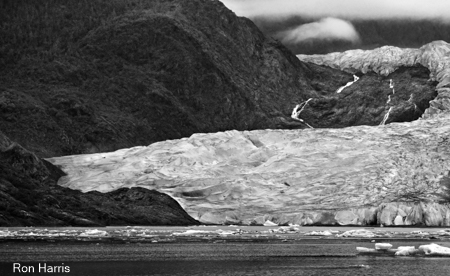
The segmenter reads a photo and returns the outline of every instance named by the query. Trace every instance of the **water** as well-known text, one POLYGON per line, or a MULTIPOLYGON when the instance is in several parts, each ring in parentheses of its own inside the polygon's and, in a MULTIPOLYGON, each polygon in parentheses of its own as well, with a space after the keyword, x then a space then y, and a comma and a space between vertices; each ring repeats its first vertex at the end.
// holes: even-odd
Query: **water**
MULTIPOLYGON (((136 275, 280 275, 431 275, 450 275, 450 258, 362 256, 355 254, 355 246, 370 246, 367 242, 344 241, 319 241, 309 240, 304 243, 245 243, 216 244, 206 243, 160 244, 139 244, 127 243, 119 244, 79 243, 9 242, 0 244, 0 275, 21 275, 13 271, 13 263, 18 263, 22 266, 35 268, 35 273, 20 273, 24 275, 43 275, 48 273, 38 273, 39 264, 50 266, 67 266, 71 269, 69 273, 50 273, 53 275, 109 275, 113 276, 136 275)), ((395 245, 416 245, 420 242, 399 242, 395 245)))
MULTIPOLYGON (((18 240, 8 239, 0 240, 0 276, 17 275, 109 275, 113 276, 140 275, 286 275, 371 275, 379 276, 394 275, 450 275, 450 258, 426 257, 409 257, 365 256, 357 254, 356 247, 374 247, 373 241, 391 243, 394 248, 401 246, 418 246, 433 242, 450 248, 450 238, 439 238, 431 240, 427 238, 405 238, 415 229, 395 229, 405 233, 396 235, 390 228, 382 230, 391 233, 375 238, 346 239, 333 237, 308 237, 301 233, 287 234, 274 233, 252 239, 252 234, 263 233, 265 228, 244 228, 252 233, 240 236, 218 237, 212 234, 200 237, 174 237, 169 234, 175 231, 186 231, 184 227, 167 229, 166 228, 135 228, 135 230, 154 230, 159 233, 158 240, 154 237, 138 240, 125 236, 129 228, 105 228, 109 231, 118 231, 124 238, 83 240, 69 239, 18 240), (68 267, 70 272, 51 273, 39 271, 39 265, 50 267, 68 267), (34 273, 30 272, 24 273, 14 272, 14 264, 26 268, 34 268, 34 273)), ((302 228, 303 232, 313 230, 302 228)), ((229 226, 226 230, 237 229, 229 226)), ((348 229, 338 228, 341 232, 348 229)), ((79 228, 79 233, 86 230, 79 228)), ((38 232, 34 227, 31 231, 38 232)))
MULTIPOLYGON (((178 275, 182 276, 191 275, 286 275, 401 275, 450 275, 450 263, 448 259, 442 258, 403 258, 369 257, 360 256, 339 258, 331 257, 312 257, 268 259, 237 261, 239 260, 212 260, 204 261, 200 260, 190 261, 130 261, 78 262, 65 262, 64 265, 70 267, 70 273, 61 273, 52 275, 105 275, 117 276, 129 275, 178 275)), ((0 275, 19 275, 12 272, 12 264, 0 263, 0 275)), ((38 263, 25 263, 21 265, 30 265, 38 267, 38 263)), ((25 275, 41 275, 47 273, 27 273, 25 275)), ((46 265, 61 265, 62 263, 51 262, 46 265)))

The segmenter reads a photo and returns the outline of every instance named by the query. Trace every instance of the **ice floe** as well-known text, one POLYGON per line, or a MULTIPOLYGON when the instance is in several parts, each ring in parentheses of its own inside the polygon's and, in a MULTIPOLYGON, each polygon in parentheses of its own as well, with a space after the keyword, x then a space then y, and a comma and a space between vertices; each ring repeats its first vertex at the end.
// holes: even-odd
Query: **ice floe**
POLYGON ((427 245, 423 245, 419 246, 419 251, 424 252, 425 255, 440 256, 449 256, 450 258, 450 248, 442 246, 435 244, 431 244, 427 245))
POLYGON ((345 232, 341 234, 335 235, 338 237, 355 237, 372 238, 376 236, 373 232, 365 229, 357 229, 355 230, 350 230, 345 232))
POLYGON ((268 227, 273 226, 277 226, 279 225, 269 220, 266 220, 263 225, 268 227))
POLYGON ((96 229, 91 229, 93 230, 87 230, 80 234, 79 236, 82 237, 104 237, 109 235, 107 231, 100 230, 96 229))
POLYGON ((391 244, 387 243, 375 243, 375 249, 371 248, 361 247, 356 248, 357 252, 361 254, 369 254, 403 256, 419 255, 432 256, 441 256, 450 257, 450 248, 442 246, 435 244, 422 245, 417 249, 413 246, 400 246, 396 249, 393 249, 391 244))
POLYGON ((330 231, 326 230, 324 231, 314 231, 303 234, 306 236, 330 236, 334 234, 330 231))

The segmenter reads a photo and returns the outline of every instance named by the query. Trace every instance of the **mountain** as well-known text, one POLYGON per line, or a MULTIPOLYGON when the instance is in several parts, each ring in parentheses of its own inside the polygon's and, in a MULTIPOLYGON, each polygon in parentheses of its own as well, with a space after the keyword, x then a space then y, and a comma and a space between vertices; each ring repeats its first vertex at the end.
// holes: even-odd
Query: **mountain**
MULTIPOLYGON (((95 0, 81 4, 78 0, 65 1, 64 5, 48 0, 43 3, 26 1, 8 1, 0 3, 0 37, 9 38, 0 41, 0 129, 13 140, 42 157, 49 157, 73 154, 104 152, 166 140, 187 137, 195 133, 204 133, 228 130, 289 129, 316 127, 337 127, 366 124, 378 126, 391 106, 384 103, 391 90, 378 76, 364 76, 374 86, 383 87, 383 100, 371 103, 372 96, 364 97, 360 92, 336 96, 335 90, 353 80, 352 75, 342 71, 303 63, 277 41, 266 37, 249 19, 236 16, 219 1, 201 0, 184 1, 178 0, 119 0, 115 1, 95 0), (297 105, 302 105, 312 97, 301 117, 294 119, 290 116, 297 105), (360 105, 367 105, 367 109, 360 109, 360 105), (362 116, 367 118, 363 120, 354 119, 362 116), (368 111, 374 116, 364 116, 368 111)), ((416 109, 406 102, 410 94, 397 98, 404 107, 393 121, 412 120, 420 117, 429 100, 435 96, 433 83, 426 83, 428 72, 414 73, 419 69, 413 68, 407 75, 416 74, 412 81, 419 87, 413 94, 420 94, 416 109)))
MULTIPOLYGON (((446 111, 450 109, 450 103, 449 99, 450 93, 450 44, 444 41, 434 41, 423 46, 417 49, 409 48, 400 48, 392 46, 386 46, 371 50, 351 50, 340 53, 338 52, 325 55, 297 55, 297 57, 303 61, 338 69, 349 72, 357 73, 358 72, 365 74, 369 72, 374 72, 379 75, 388 77, 400 67, 409 66, 423 66, 430 70, 430 79, 436 82, 436 87, 437 97, 430 102, 430 106, 424 114, 424 118, 430 117, 434 114, 446 111)), ((416 84, 410 83, 411 88, 416 86, 416 84)))
MULTIPOLYGON (((4 174, 4 196, 13 207, 4 206, 6 224, 41 224, 47 219, 49 224, 152 224, 154 215, 166 217, 175 212, 186 220, 170 220, 166 223, 196 223, 184 215, 168 197, 143 189, 154 188, 177 199, 190 214, 204 222, 257 222, 268 215, 280 221, 284 214, 303 214, 302 202, 321 212, 330 207, 312 204, 325 198, 313 196, 321 191, 322 175, 326 194, 338 195, 332 185, 359 193, 359 182, 344 182, 368 174, 373 178, 372 169, 383 170, 382 164, 393 163, 401 152, 391 150, 408 141, 407 135, 433 143, 443 137, 444 123, 437 119, 407 123, 400 127, 390 122, 414 121, 430 111, 428 102, 436 97, 435 84, 443 86, 443 80, 429 81, 430 74, 436 73, 430 64, 442 64, 440 50, 429 52, 429 62, 401 64, 387 76, 321 65, 301 61, 280 43, 263 35, 250 19, 238 17, 217 0, 120 0, 64 1, 45 0, 41 2, 25 1, 4 1, 0 3, 0 37, 7 38, 0 41, 0 130, 32 153, 32 163, 26 170, 41 172, 41 156, 67 173, 57 182, 66 188, 55 186, 48 173, 22 178, 23 168, 9 158, 9 142, 5 148, 4 174), (365 141, 358 144, 358 134, 367 130, 365 141), (303 176, 302 169, 309 166, 312 175, 303 176), (152 205, 155 197, 163 198, 156 208, 152 205), (71 190, 97 190, 85 194, 71 190), (292 187, 293 194, 278 187, 292 187), (378 155, 374 153, 378 148, 385 149, 378 155), (18 197, 28 195, 23 203, 18 197), (47 204, 46 194, 53 196, 47 204), (165 205, 169 210, 160 212, 165 205)), ((380 204, 411 198, 414 204, 427 198, 428 192, 417 188, 414 181, 412 195, 365 202, 375 209, 380 204)), ((430 173, 434 187, 445 175, 439 166, 430 173)), ((330 201, 346 213, 351 205, 340 205, 338 196, 330 201)), ((424 162, 447 157, 439 154, 421 157, 424 162)), ((302 218, 284 220, 310 223, 311 216, 306 213, 302 218)), ((384 186, 369 181, 372 194, 384 186)), ((409 156, 398 168, 414 166, 409 156)), ((426 148, 440 149, 433 144, 424 144, 426 148)), ((437 187, 429 192, 443 193, 437 187)), ((431 202, 441 197, 433 196, 431 202)))
MULTIPOLYGON (((136 147, 103 154, 69 156, 47 159, 63 169, 68 175, 60 178, 59 185, 85 191, 95 190, 105 192, 124 187, 144 187, 163 191, 178 200, 188 213, 202 222, 263 224, 266 219, 282 224, 293 223, 312 225, 348 224, 371 225, 413 225, 450 226, 450 206, 446 201, 450 176, 447 169, 450 164, 448 136, 449 131, 448 80, 448 43, 437 41, 416 49, 403 49, 392 47, 384 47, 370 51, 357 50, 325 55, 299 56, 303 61, 312 62, 311 67, 324 65, 344 70, 362 77, 339 92, 332 93, 347 96, 359 92, 350 88, 361 82, 363 87, 376 78, 391 92, 380 97, 376 85, 367 86, 368 94, 359 95, 398 103, 390 108, 381 126, 358 126, 339 128, 284 130, 229 131, 210 134, 195 134, 188 138, 155 143, 145 147, 136 147), (433 81, 422 81, 423 87, 434 81, 437 85, 437 97, 425 111, 421 119, 408 122, 384 124, 401 106, 398 97, 413 106, 421 95, 420 81, 414 80, 430 71, 433 81), (365 75, 370 79, 363 82, 365 75)), ((311 99, 300 107, 299 114, 314 106, 311 99)))
POLYGON ((56 183, 59 178, 65 174, 60 169, 35 155, 9 139, 0 131, 0 226, 93 226, 116 225, 195 225, 200 223, 188 215, 175 200, 166 195, 156 191, 142 188, 120 189, 107 193, 92 192, 84 193, 59 186, 56 183))
MULTIPOLYGON (((198 132, 213 132, 230 129, 285 128, 291 120, 290 113, 296 104, 316 94, 303 71, 304 65, 279 43, 264 36, 250 20, 237 17, 218 1, 201 0, 187 1, 146 1, 124 0, 114 1, 96 0, 81 4, 75 0, 66 1, 64 6, 48 0, 44 8, 38 3, 19 1, 2 2, 1 13, 2 22, 0 36, 11 38, 1 42, 0 53, 0 99, 1 113, 0 128, 12 139, 43 157, 82 153, 108 151, 170 139, 185 137, 198 132)), ((290 122, 299 127, 303 126, 297 122, 290 122)))

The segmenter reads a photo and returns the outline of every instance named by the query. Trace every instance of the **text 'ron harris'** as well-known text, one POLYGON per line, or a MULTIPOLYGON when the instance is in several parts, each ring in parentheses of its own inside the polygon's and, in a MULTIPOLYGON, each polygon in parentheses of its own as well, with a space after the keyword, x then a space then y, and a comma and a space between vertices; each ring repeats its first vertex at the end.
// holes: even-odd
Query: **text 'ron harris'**
POLYGON ((49 265, 46 263, 39 263, 36 265, 23 265, 19 263, 13 263, 13 273, 69 273, 71 268, 63 263, 60 265, 49 265))

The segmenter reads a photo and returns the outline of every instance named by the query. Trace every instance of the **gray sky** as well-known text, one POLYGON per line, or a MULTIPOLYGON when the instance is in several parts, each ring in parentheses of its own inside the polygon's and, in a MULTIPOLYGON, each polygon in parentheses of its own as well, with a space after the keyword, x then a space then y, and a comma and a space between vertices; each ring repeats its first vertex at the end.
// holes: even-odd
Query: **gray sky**
POLYGON ((319 18, 326 17, 334 17, 350 19, 359 18, 407 18, 411 17, 420 19, 427 18, 438 18, 445 19, 450 21, 450 0, 220 0, 230 9, 234 11, 237 15, 249 17, 257 16, 261 15, 265 16, 282 17, 293 15, 298 15, 315 17, 319 18))

